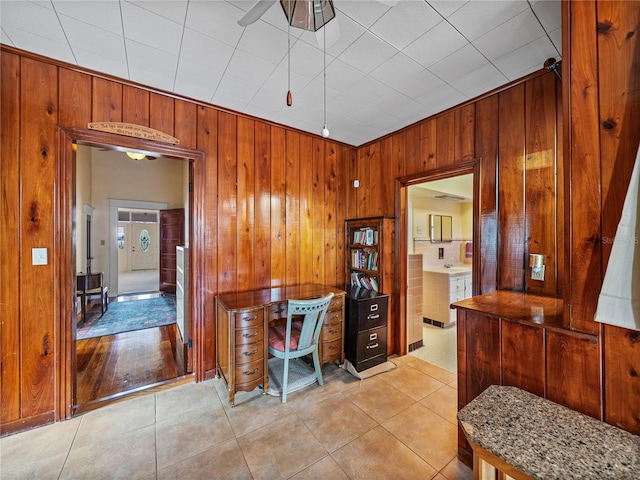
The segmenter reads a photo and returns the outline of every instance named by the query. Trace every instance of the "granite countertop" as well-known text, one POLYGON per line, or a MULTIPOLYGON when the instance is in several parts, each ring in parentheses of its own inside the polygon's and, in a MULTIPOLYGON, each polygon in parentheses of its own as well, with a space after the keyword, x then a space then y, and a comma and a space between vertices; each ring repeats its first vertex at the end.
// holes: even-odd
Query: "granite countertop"
POLYGON ((534 479, 546 480, 559 479, 640 479, 640 437, 515 387, 492 385, 457 413, 460 424, 468 439, 534 479))

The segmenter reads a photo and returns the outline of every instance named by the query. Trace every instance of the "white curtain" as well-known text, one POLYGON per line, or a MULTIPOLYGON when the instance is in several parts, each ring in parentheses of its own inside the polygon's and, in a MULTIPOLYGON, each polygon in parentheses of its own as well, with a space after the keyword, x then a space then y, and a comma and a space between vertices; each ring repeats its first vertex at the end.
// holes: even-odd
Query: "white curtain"
POLYGON ((599 296, 595 317, 596 321, 635 330, 640 330, 640 254, 638 250, 640 246, 640 225, 637 214, 640 200, 638 195, 640 172, 640 150, 639 148, 625 200, 621 219, 617 229, 601 292, 599 296))

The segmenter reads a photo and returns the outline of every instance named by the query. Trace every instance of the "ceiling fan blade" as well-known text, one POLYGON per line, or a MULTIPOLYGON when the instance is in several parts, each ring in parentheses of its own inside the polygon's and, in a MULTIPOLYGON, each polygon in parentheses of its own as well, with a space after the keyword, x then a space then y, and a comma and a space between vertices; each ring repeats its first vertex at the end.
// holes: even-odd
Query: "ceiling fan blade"
POLYGON ((237 23, 241 26, 246 26, 251 24, 257 21, 277 0, 259 0, 237 23))
POLYGON ((317 44, 320 49, 324 49, 323 35, 326 35, 326 48, 329 48, 335 44, 338 40, 341 34, 337 17, 325 24, 322 28, 315 32, 317 44))

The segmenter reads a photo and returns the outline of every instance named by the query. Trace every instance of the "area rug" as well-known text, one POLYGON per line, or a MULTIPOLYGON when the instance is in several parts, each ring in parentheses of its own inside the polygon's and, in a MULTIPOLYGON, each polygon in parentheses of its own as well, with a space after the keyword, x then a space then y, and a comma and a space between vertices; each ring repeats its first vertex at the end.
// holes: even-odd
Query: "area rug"
MULTIPOLYGON (((317 382, 317 379, 314 368, 302 360, 298 358, 289 360, 289 372, 287 394, 304 388, 317 382)), ((284 360, 276 357, 272 357, 268 361, 269 386, 267 391, 268 395, 281 396, 282 390, 282 384, 284 365, 284 360)))
POLYGON ((176 323, 176 308, 175 295, 166 294, 159 297, 147 299, 141 299, 110 303, 104 315, 100 316, 100 305, 93 306, 86 315, 86 320, 77 330, 77 340, 85 339, 168 325, 176 323))

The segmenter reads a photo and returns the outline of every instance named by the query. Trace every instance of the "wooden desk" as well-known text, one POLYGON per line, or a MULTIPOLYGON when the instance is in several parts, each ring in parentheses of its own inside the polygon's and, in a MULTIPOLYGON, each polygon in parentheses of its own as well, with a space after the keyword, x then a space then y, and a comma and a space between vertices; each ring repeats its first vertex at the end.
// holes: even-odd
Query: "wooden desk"
POLYGON ((239 391, 251 391, 260 385, 266 393, 268 386, 268 327, 270 322, 287 318, 287 299, 307 299, 319 297, 333 291, 334 295, 325 318, 320 338, 319 355, 322 364, 333 362, 344 362, 344 301, 345 291, 324 285, 314 284, 308 284, 288 287, 264 289, 217 295, 216 300, 217 315, 216 322, 216 372, 227 384, 230 405, 234 406, 235 393, 239 391))
POLYGON ((105 287, 103 279, 103 272, 98 272, 100 273, 77 274, 77 293, 81 298, 81 308, 82 322, 85 322, 86 313, 87 297, 93 295, 100 294, 101 310, 101 316, 108 308, 108 289, 105 287))

